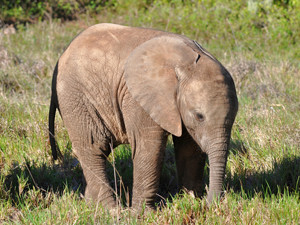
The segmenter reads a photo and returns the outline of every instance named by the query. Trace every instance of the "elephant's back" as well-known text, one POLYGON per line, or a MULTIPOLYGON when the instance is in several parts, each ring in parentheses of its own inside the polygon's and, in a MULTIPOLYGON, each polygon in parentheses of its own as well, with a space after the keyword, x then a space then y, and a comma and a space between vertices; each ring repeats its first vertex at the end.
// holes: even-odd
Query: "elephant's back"
POLYGON ((131 27, 113 24, 108 24, 104 23, 91 26, 79 34, 70 44, 66 50, 62 55, 61 60, 72 58, 72 59, 79 58, 82 60, 87 59, 91 60, 95 59, 99 59, 99 57, 109 56, 112 54, 119 57, 121 59, 125 59, 131 51, 139 45, 148 40, 154 37, 161 35, 167 35, 168 33, 162 31, 150 29, 131 27))
POLYGON ((98 79, 109 79, 116 76, 120 76, 123 72, 125 62, 130 53, 138 46, 149 39, 162 35, 167 35, 168 33, 162 31, 149 29, 130 27, 120 25, 103 23, 91 26, 79 34, 69 45, 59 60, 59 71, 64 70, 64 75, 60 74, 57 76, 72 76, 76 76, 78 80, 85 80, 93 74, 97 74, 98 79), (66 71, 70 71, 70 73, 66 73, 66 71))

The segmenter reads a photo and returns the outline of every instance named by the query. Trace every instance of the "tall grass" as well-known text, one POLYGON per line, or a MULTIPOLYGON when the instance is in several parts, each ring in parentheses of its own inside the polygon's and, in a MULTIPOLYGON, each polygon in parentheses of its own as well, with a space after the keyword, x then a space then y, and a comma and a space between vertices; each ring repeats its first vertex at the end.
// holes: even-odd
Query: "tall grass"
MULTIPOLYGON (((0 31, 0 223, 40 224, 45 223, 58 224, 89 223, 108 224, 112 223, 127 224, 213 224, 298 224, 300 220, 299 188, 300 184, 300 122, 299 87, 300 83, 299 62, 299 19, 295 19, 299 12, 297 3, 286 8, 253 1, 242 2, 230 1, 191 1, 187 4, 180 1, 140 1, 137 5, 131 1, 119 1, 114 7, 104 10, 96 17, 83 16, 80 20, 71 22, 47 21, 29 25, 19 25, 15 34, 6 35, 4 31, 0 31), (99 22, 113 22, 130 25, 152 27, 183 34, 197 40, 223 63, 231 73, 236 84, 240 106, 233 130, 224 186, 226 192, 222 200, 208 208, 204 199, 199 199, 187 194, 177 193, 176 173, 172 141, 168 142, 158 198, 162 200, 160 210, 137 216, 124 208, 116 215, 112 215, 100 206, 89 206, 82 197, 84 182, 81 168, 71 151, 72 147, 67 133, 59 116, 56 121, 57 139, 65 157, 62 162, 52 162, 47 129, 47 119, 52 71, 59 56, 74 36, 86 27, 99 22)), ((122 146, 114 150, 114 166, 123 178, 117 177, 117 189, 124 205, 128 204, 128 194, 131 195, 132 181, 132 165, 129 146, 122 146)), ((113 187, 115 184, 113 167, 108 164, 108 171, 113 187)), ((208 183, 208 164, 205 173, 205 184, 208 183)))

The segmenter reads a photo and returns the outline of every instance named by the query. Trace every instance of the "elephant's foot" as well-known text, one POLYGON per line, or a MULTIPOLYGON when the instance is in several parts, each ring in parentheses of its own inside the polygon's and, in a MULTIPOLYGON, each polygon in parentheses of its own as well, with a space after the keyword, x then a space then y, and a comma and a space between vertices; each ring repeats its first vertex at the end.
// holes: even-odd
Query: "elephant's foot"
POLYGON ((85 191, 85 197, 88 202, 91 201, 97 204, 99 203, 109 209, 116 208, 116 206, 117 206, 112 192, 108 187, 106 188, 101 188, 101 185, 87 185, 85 191), (99 188, 100 186, 100 190, 99 188))
POLYGON ((156 209, 153 204, 148 204, 144 201, 140 201, 142 202, 136 203, 133 202, 131 209, 130 207, 131 213, 131 214, 137 217, 138 218, 142 218, 148 214, 156 211, 156 209))
POLYGON ((217 202, 221 200, 224 195, 224 192, 223 191, 213 190, 209 190, 209 191, 206 198, 206 202, 208 205, 209 206, 213 204, 215 202, 217 202))
POLYGON ((136 212, 149 211, 156 210, 155 201, 156 203, 156 191, 150 191, 152 192, 146 191, 144 191, 142 196, 138 195, 138 194, 136 191, 133 195, 132 204, 131 209, 138 211, 136 212))

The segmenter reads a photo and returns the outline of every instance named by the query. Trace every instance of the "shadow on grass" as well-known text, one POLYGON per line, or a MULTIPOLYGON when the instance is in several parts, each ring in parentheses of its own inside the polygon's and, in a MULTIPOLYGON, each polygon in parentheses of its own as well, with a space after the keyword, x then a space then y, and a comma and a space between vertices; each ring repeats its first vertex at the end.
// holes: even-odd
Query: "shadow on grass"
MULTIPOLYGON (((53 165, 46 163, 42 164, 31 160, 27 158, 23 164, 14 163, 6 174, 5 176, 0 174, 0 180, 1 184, 0 189, 0 200, 11 201, 15 205, 25 202, 32 191, 39 191, 44 197, 50 193, 54 193, 61 195, 66 191, 73 191, 83 195, 86 185, 81 166, 75 157, 72 156, 71 151, 67 150, 64 154, 64 161, 53 165)), ((131 151, 129 147, 125 145, 115 150, 116 181, 115 183, 114 171, 114 167, 111 162, 107 162, 107 173, 112 189, 117 191, 118 197, 120 197, 122 204, 127 206, 131 203, 133 176, 133 165, 131 157, 131 151)), ((172 192, 174 195, 177 189, 176 168, 174 159, 173 148, 168 145, 166 150, 165 161, 162 173, 158 198, 158 201, 169 197, 172 192)))
POLYGON ((240 174, 232 175, 227 173, 227 177, 225 183, 226 187, 232 189, 236 192, 244 192, 247 197, 251 198, 258 193, 261 193, 263 197, 280 194, 287 193, 291 194, 294 193, 299 193, 300 189, 300 157, 294 157, 290 158, 285 158, 280 161, 273 164, 273 169, 268 171, 247 173, 249 172, 245 171, 240 174))
MULTIPOLYGON (((235 192, 244 192, 249 199, 258 193, 261 193, 263 197, 280 194, 287 193, 299 193, 300 189, 300 157, 292 156, 290 157, 286 157, 280 160, 276 160, 273 164, 273 168, 271 170, 263 171, 255 172, 257 171, 248 171, 244 168, 240 171, 235 174, 231 174, 230 172, 226 172, 225 186, 227 190, 231 189, 235 192)), ((231 142, 231 146, 234 151, 230 150, 232 154, 240 154, 242 155, 247 154, 247 150, 243 143, 237 140, 231 142)))
MULTIPOLYGON (((22 165, 14 164, 6 176, 1 176, 2 190, 0 190, 0 199, 9 200, 16 204, 26 198, 28 192, 32 190, 40 190, 44 197, 51 192, 62 194, 66 191, 76 191, 79 193, 84 193, 85 183, 81 167, 78 161, 69 154, 65 154, 63 162, 53 166, 46 164, 41 165, 33 161, 27 160, 22 165)), ((228 172, 226 173, 225 186, 227 190, 232 190, 237 193, 244 193, 246 198, 251 198, 260 192, 264 198, 273 194, 294 193, 299 193, 300 177, 300 157, 293 157, 291 158, 286 158, 273 164, 273 169, 269 171, 257 172, 250 172, 244 170, 233 175, 228 172)), ((114 181, 113 166, 108 163, 107 169, 110 182, 113 189, 117 191, 119 196, 121 196, 122 204, 126 205, 130 204, 130 198, 132 191, 132 174, 133 168, 130 151, 129 147, 123 155, 124 149, 119 150, 123 154, 116 154, 115 159, 115 166, 122 178, 117 175, 117 182, 114 181), (116 189, 115 184, 118 184, 116 189)), ((166 150, 165 158, 160 182, 160 186, 158 196, 158 202, 167 199, 172 202, 172 197, 178 192, 176 169, 173 146, 169 144, 166 150)), ((241 143, 235 142, 235 149, 241 149, 241 153, 235 154, 244 154, 246 150, 242 144, 238 146, 241 143)), ((204 175, 204 184, 208 184, 208 179, 209 170, 207 164, 204 175)))
POLYGON ((25 162, 21 164, 14 163, 8 172, 6 176, 1 176, 2 189, 0 192, 0 199, 11 200, 13 204, 17 204, 24 199, 31 190, 36 190, 40 191, 42 195, 46 196, 48 192, 53 192, 58 193, 61 195, 65 190, 82 192, 83 190, 84 179, 82 174, 82 170, 77 160, 70 155, 71 154, 66 154, 63 163, 57 165, 51 165, 44 163, 41 165, 34 161, 30 161, 29 159, 25 159, 25 162))

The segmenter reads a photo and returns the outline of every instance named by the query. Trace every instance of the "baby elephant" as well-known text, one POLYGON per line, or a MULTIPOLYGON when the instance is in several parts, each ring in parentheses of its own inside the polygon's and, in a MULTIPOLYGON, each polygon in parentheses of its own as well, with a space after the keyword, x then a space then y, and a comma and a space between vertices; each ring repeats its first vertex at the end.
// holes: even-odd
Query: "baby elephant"
POLYGON ((109 24, 98 24, 88 28, 77 36, 66 49, 58 61, 53 74, 52 93, 49 116, 49 132, 53 158, 57 159, 58 152, 54 137, 54 124, 56 108, 58 109, 66 127, 75 153, 81 164, 86 181, 85 197, 97 203, 101 203, 108 208, 114 208, 116 204, 112 190, 109 184, 105 168, 107 158, 111 151, 111 146, 129 143, 132 149, 133 175, 132 207, 139 209, 143 203, 153 208, 158 188, 167 138, 170 133, 173 137, 179 185, 182 188, 199 193, 207 154, 210 163, 208 202, 221 195, 232 126, 238 109, 238 104, 234 82, 229 73, 220 62, 197 43, 184 36, 152 29, 138 28, 109 24))

